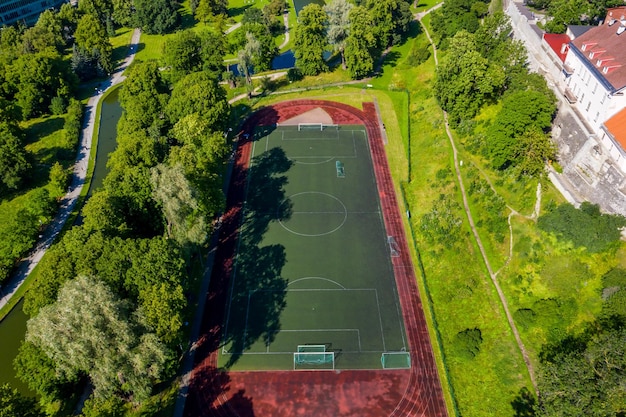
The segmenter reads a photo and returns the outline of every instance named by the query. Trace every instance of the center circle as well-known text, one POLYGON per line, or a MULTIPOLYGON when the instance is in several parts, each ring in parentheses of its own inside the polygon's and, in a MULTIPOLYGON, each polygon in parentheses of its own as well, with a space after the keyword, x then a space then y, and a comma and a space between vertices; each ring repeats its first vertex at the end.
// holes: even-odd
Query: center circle
POLYGON ((292 204, 291 216, 285 220, 279 220, 281 226, 291 233, 301 236, 323 236, 332 233, 341 228, 347 219, 347 209, 340 199, 330 194, 312 191, 310 192, 304 192, 291 195, 283 204, 292 204))

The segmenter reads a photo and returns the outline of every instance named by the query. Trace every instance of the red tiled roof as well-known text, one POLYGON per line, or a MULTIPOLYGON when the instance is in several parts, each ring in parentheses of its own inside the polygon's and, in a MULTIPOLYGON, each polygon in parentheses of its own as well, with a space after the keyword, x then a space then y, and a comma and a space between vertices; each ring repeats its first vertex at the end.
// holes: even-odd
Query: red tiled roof
POLYGON ((607 11, 607 15, 603 24, 591 29, 574 40, 572 42, 583 55, 616 90, 626 87, 626 32, 617 35, 619 26, 626 26, 626 6, 622 7, 612 8, 607 11), (600 57, 609 57, 613 58, 609 65, 602 63, 598 67, 597 62, 600 57), (593 58, 588 57, 591 52, 595 52, 593 58))
POLYGON ((626 108, 616 114, 604 123, 605 126, 608 131, 619 144, 621 145, 622 149, 626 151, 626 108))
POLYGON ((563 44, 567 45, 571 40, 569 36, 565 34, 556 34, 546 33, 542 36, 544 40, 556 54, 563 63, 565 61, 566 53, 567 51, 562 52, 564 49, 563 44))

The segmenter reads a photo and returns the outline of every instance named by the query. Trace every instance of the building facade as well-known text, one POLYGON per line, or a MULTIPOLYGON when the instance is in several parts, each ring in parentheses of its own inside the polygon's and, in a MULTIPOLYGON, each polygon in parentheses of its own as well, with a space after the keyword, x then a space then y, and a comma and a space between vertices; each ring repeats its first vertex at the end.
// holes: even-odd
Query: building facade
POLYGON ((29 26, 35 24, 40 14, 47 9, 59 7, 69 0, 0 0, 0 26, 10 25, 19 22, 21 22, 29 26))

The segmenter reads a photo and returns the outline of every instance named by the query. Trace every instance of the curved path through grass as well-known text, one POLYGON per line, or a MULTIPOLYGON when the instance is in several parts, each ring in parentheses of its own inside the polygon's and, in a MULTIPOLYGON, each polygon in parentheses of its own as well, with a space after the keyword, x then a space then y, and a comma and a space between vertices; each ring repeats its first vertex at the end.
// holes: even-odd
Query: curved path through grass
POLYGON ((120 64, 110 78, 97 86, 84 109, 83 124, 77 156, 71 179, 71 184, 66 194, 60 202, 59 209, 55 217, 43 232, 39 240, 29 255, 21 261, 13 275, 2 288, 0 302, 0 308, 4 307, 11 299, 25 280, 42 258, 46 251, 54 241, 64 226, 81 194, 85 185, 90 185, 86 182, 87 173, 93 138, 97 105, 107 90, 120 83, 125 79, 124 71, 133 61, 141 33, 139 29, 135 29, 133 33, 126 57, 120 64))
MULTIPOLYGON (((530 360, 529 355, 524 345, 509 309, 508 303, 504 294, 497 280, 497 272, 493 271, 491 264, 487 256, 485 249, 474 222, 469 205, 468 200, 460 170, 457 150, 455 142, 449 126, 447 112, 443 110, 444 121, 446 132, 452 147, 455 170, 463 201, 465 213, 467 217, 476 243, 480 251, 482 258, 491 280, 497 292, 503 309, 522 355, 530 376, 531 381, 536 393, 537 387, 534 368, 530 360)), ((433 49, 433 54, 436 66, 438 66, 437 49, 425 25, 421 25, 433 49)), ((509 216, 509 223, 511 234, 511 243, 512 241, 512 230, 509 216)), ((417 18, 421 23, 422 15, 417 18)), ((536 205, 535 210, 538 215, 538 210, 536 205)), ((538 197, 540 194, 540 187, 538 190, 538 197)))

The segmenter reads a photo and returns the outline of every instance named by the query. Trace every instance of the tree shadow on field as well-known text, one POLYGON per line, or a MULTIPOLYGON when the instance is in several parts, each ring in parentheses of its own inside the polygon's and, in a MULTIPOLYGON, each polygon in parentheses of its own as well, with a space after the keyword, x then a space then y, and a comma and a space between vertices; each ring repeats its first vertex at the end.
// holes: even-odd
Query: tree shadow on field
POLYGON ((207 367, 196 372, 190 384, 190 395, 186 403, 185 412, 184 416, 195 417, 205 417, 219 415, 236 415, 242 417, 254 417, 252 398, 245 396, 245 390, 239 390, 231 395, 230 388, 230 378, 227 373, 218 371, 214 368, 207 367))
POLYGON ((287 183, 287 178, 284 174, 294 164, 287 157, 281 148, 273 148, 252 159, 248 173, 247 196, 239 232, 239 242, 232 291, 230 295, 228 325, 225 331, 223 343, 228 344, 231 355, 226 367, 232 366, 239 358, 241 354, 260 338, 267 344, 271 343, 280 329, 280 315, 286 304, 285 298, 286 294, 287 280, 280 275, 286 261, 285 248, 279 244, 262 245, 263 238, 268 230, 270 222, 286 220, 292 216, 292 203, 286 198, 284 187, 287 183))
POLYGON ((534 417, 536 414, 535 408, 537 404, 537 401, 534 395, 524 386, 519 392, 511 403, 512 406, 515 412, 514 417, 534 417))

